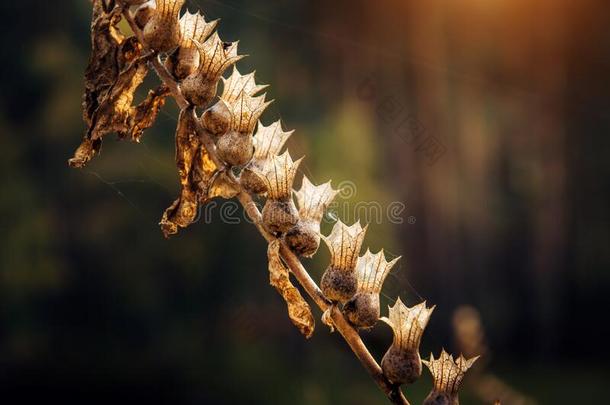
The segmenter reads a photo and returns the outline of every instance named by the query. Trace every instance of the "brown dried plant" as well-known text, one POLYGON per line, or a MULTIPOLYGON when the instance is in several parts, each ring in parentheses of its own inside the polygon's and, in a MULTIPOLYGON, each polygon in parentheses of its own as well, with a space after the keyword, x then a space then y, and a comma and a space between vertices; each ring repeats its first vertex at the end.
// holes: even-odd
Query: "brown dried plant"
MULTIPOLYGON (((180 195, 163 214, 159 225, 167 238, 194 222, 198 209, 214 198, 237 198, 267 243, 270 284, 280 293, 287 305, 289 318, 307 339, 314 333, 315 323, 311 307, 291 279, 295 279, 302 289, 324 314, 323 321, 340 333, 377 385, 393 404, 409 404, 400 388, 401 384, 411 384, 421 376, 419 345, 433 308, 427 308, 425 302, 408 309, 398 297, 387 317, 380 318, 379 297, 385 278, 399 258, 387 261, 384 252, 360 254, 367 228, 358 222, 349 226, 338 220, 329 236, 320 235, 320 222, 325 211, 338 193, 329 182, 316 186, 304 176, 299 191, 293 191, 293 182, 302 158, 294 162, 288 151, 280 153, 292 131, 284 131, 280 122, 265 126, 258 120, 270 102, 258 94, 268 86, 256 84, 254 72, 243 75, 234 67, 231 75, 225 79, 222 74, 244 56, 237 53, 237 42, 223 42, 215 31, 218 21, 207 22, 202 14, 186 12, 180 17, 184 0, 92 0, 93 8, 91 30, 92 53, 85 74, 85 91, 83 101, 83 116, 87 129, 83 140, 69 161, 70 166, 81 168, 100 152, 103 136, 116 132, 120 138, 138 142, 146 129, 152 126, 167 96, 171 96, 181 110, 175 134, 176 160, 181 187, 180 195), (358 330, 372 328, 379 319, 385 321, 395 333, 393 342, 379 365, 360 338, 358 330), (299 260, 299 256, 310 257, 317 252, 322 239, 331 252, 331 261, 321 280, 321 288, 314 282, 299 260), (135 93, 150 70, 155 71, 162 83, 139 104, 133 105, 135 93), (123 18, 134 33, 128 37, 117 28, 123 18), (267 199, 262 212, 255 206, 254 197, 267 199), (223 94, 217 95, 218 83, 223 80, 223 94)), ((424 362, 432 372, 435 384, 425 403, 456 404, 458 388, 466 371, 475 359, 454 358, 442 350, 440 358, 424 362)))

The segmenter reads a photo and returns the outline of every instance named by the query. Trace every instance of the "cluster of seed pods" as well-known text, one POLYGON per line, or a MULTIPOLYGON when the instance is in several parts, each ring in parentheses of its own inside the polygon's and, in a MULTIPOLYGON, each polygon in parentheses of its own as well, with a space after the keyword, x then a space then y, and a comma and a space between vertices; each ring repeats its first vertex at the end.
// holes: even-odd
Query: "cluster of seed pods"
POLYGON ((237 53, 238 42, 223 42, 216 31, 217 21, 207 22, 201 14, 187 12, 179 16, 185 0, 128 1, 136 10, 134 19, 143 32, 143 38, 148 49, 166 55, 164 65, 177 82, 190 108, 201 108, 204 112, 196 118, 214 140, 218 156, 237 178, 244 190, 266 200, 262 213, 263 226, 270 235, 282 241, 297 255, 311 257, 316 253, 322 239, 330 250, 331 262, 323 274, 320 285, 322 292, 333 308, 338 307, 356 329, 372 328, 380 319, 393 329, 393 342, 382 359, 381 369, 392 384, 412 384, 421 376, 423 363, 429 368, 434 380, 434 387, 425 404, 458 404, 457 392, 465 373, 477 359, 454 358, 442 350, 440 358, 422 362, 419 352, 421 339, 434 308, 423 302, 411 307, 405 306, 399 297, 388 310, 388 316, 381 318, 379 296, 385 279, 400 257, 388 261, 383 250, 373 254, 368 250, 360 256, 367 229, 357 222, 349 226, 338 220, 328 236, 320 235, 320 224, 324 213, 338 193, 328 182, 316 186, 304 175, 298 192, 292 188, 302 158, 294 161, 288 151, 281 153, 292 131, 285 131, 280 121, 265 126, 258 120, 272 101, 266 101, 266 94, 260 94, 267 86, 256 83, 254 72, 242 75, 235 66, 227 79, 222 75, 244 56, 237 53), (223 91, 218 97, 218 85, 222 81, 223 91))

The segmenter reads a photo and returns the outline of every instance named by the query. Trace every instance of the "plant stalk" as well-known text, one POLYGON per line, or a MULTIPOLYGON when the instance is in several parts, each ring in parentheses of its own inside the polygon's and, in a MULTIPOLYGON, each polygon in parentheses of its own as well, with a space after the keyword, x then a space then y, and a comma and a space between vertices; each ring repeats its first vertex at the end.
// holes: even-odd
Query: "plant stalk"
MULTIPOLYGON (((324 296, 316 283, 311 277, 298 258, 282 240, 280 253, 283 260, 299 283, 323 313, 331 308, 330 315, 334 325, 371 377, 392 403, 398 405, 411 405, 398 386, 391 383, 383 374, 381 368, 369 351, 357 332, 345 318, 339 309, 331 304, 324 296)), ((266 231, 262 224, 262 216, 251 195, 243 189, 233 173, 228 170, 227 174, 239 191, 237 197, 249 217, 253 222, 262 236, 269 242, 276 238, 266 231)), ((162 63, 159 54, 150 61, 159 78, 171 91, 172 96, 181 109, 187 108, 189 104, 180 91, 180 87, 162 63)), ((211 135, 199 124, 198 133, 212 159, 221 170, 225 166, 217 155, 211 135)), ((123 15, 137 38, 146 50, 141 30, 135 23, 133 16, 128 8, 124 8, 123 15)))

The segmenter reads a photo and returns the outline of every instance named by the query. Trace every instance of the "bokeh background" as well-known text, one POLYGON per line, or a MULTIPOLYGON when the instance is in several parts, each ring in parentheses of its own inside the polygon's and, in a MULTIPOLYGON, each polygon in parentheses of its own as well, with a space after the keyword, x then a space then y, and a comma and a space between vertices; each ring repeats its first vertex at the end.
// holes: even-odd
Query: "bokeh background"
MULTIPOLYGON (((486 354, 465 384, 463 404, 490 404, 497 396, 507 404, 604 403, 610 379, 607 318, 610 281, 609 170, 610 6, 602 0, 475 0, 285 1, 187 0, 190 10, 200 7, 209 18, 222 18, 220 33, 225 40, 241 39, 240 49, 251 56, 238 64, 242 72, 256 68, 260 82, 273 84, 268 94, 277 100, 262 120, 267 123, 281 116, 286 127, 298 129, 289 143, 293 156, 308 155, 302 170, 315 181, 354 182, 355 194, 345 202, 405 203, 401 223, 372 223, 366 244, 404 258, 385 284, 383 305, 400 295, 410 305, 424 298, 438 306, 424 337, 423 353, 445 349, 486 354)), ((385 404, 385 400, 340 338, 320 325, 311 341, 305 341, 287 319, 283 302, 268 284, 265 245, 252 226, 224 224, 214 211, 212 223, 199 222, 168 241, 156 226, 162 212, 179 192, 173 157, 173 133, 178 112, 171 101, 140 145, 106 139, 102 154, 83 170, 68 169, 66 162, 84 133, 80 109, 83 71, 88 59, 90 2, 83 0, 47 1, 0 1, 0 348, 0 397, 3 403, 126 404, 385 404)), ((363 336, 378 359, 392 340, 390 330, 382 325, 363 336)), ((418 404, 432 384, 426 370, 423 379, 406 392, 418 404)), ((317 279, 329 258, 325 249, 307 265, 317 279)))

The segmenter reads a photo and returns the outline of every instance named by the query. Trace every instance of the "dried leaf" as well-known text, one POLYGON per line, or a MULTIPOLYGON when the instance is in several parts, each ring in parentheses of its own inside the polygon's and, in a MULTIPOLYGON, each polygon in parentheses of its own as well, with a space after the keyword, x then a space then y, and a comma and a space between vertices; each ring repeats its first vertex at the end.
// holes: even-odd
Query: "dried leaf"
POLYGON ((132 106, 135 92, 148 73, 147 58, 142 56, 142 46, 135 37, 125 38, 116 27, 121 19, 122 6, 100 0, 95 0, 91 30, 92 42, 92 53, 85 75, 85 89, 83 105, 83 117, 87 127, 85 138, 69 162, 71 167, 82 167, 98 153, 101 147, 101 139, 108 133, 116 132, 121 139, 139 140, 144 130, 151 127, 169 91, 164 85, 149 93, 146 99, 138 106, 132 106))
POLYGON ((239 194, 239 189, 234 182, 230 180, 225 172, 218 174, 211 187, 209 191, 208 198, 221 197, 227 199, 233 198, 239 194))
POLYGON ((156 120, 158 113, 165 103, 165 99, 170 93, 169 87, 162 85, 153 90, 149 91, 147 96, 134 110, 132 116, 132 122, 130 126, 129 134, 128 138, 133 141, 138 142, 142 136, 144 131, 152 126, 156 120))
POLYGON ((176 161, 182 189, 180 197, 164 212, 160 224, 165 237, 175 234, 182 228, 189 226, 195 220, 199 208, 215 197, 230 198, 234 197, 239 191, 224 172, 220 172, 199 137, 197 131, 197 118, 193 107, 182 110, 178 119, 175 138, 176 146, 176 161))
POLYGON ((113 4, 109 5, 103 0, 94 0, 91 28, 91 43, 92 49, 85 75, 85 90, 83 102, 83 117, 88 126, 91 126, 94 113, 98 108, 102 100, 116 81, 119 73, 117 62, 117 57, 119 49, 125 38, 116 27, 121 18, 121 8, 113 4))
POLYGON ((280 244, 280 240, 275 240, 269 243, 268 251, 268 255, 270 278, 270 283, 282 296, 286 302, 290 319, 294 324, 306 338, 310 338, 314 332, 315 322, 309 305, 303 298, 299 291, 291 283, 289 277, 289 272, 282 262, 279 254, 280 244))
POLYGON ((188 108, 181 111, 178 121, 175 138, 176 146, 176 163, 182 188, 181 195, 164 213, 160 223, 163 232, 166 238, 178 232, 179 228, 188 227, 195 219, 199 206, 206 203, 209 199, 209 186, 214 179, 218 168, 210 158, 208 152, 198 137, 196 128, 197 124, 193 108, 188 108))
POLYGON ((198 209, 198 203, 195 191, 183 187, 180 198, 174 201, 170 207, 166 209, 160 222, 160 225, 165 237, 168 238, 169 236, 177 233, 180 227, 184 228, 191 224, 195 219, 198 209))

